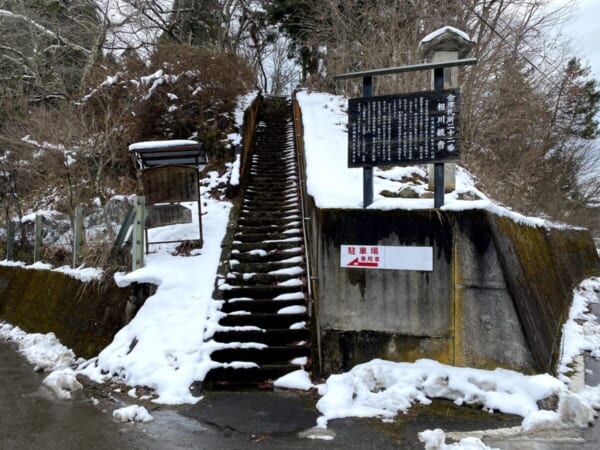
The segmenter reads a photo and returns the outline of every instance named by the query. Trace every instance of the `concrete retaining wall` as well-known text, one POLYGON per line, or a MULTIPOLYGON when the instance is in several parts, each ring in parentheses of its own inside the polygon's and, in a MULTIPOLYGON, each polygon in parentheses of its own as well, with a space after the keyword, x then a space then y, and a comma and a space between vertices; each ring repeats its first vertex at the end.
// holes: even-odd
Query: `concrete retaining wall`
POLYGON ((315 293, 315 312, 321 347, 321 371, 323 375, 348 369, 354 365, 377 357, 399 361, 413 361, 420 358, 433 358, 449 364, 486 368, 505 367, 527 372, 552 371, 558 352, 562 324, 567 316, 572 298, 572 290, 583 278, 600 273, 600 264, 590 235, 586 231, 534 228, 478 210, 461 212, 419 211, 337 210, 311 208, 311 249, 313 273, 317 278, 315 293), (432 272, 340 268, 340 248, 342 244, 432 246, 434 258, 432 272))
POLYGON ((45 270, 35 270, 12 267, 0 266, 0 318, 29 332, 37 332, 41 333, 54 332, 63 344, 72 349, 79 356, 87 358, 95 355, 111 342, 115 334, 126 322, 149 294, 149 286, 139 286, 134 289, 120 289, 111 281, 101 284, 97 282, 83 283, 62 273, 45 270))

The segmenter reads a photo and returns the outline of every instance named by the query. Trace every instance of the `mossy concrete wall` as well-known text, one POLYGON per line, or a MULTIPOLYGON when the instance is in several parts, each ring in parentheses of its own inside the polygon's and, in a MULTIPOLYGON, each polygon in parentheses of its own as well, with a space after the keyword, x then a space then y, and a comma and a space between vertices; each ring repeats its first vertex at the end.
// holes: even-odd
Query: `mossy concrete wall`
POLYGON ((413 361, 420 358, 433 358, 449 364, 493 369, 498 366, 529 372, 552 371, 557 358, 562 324, 567 316, 572 298, 572 290, 583 278, 600 273, 600 263, 589 233, 581 230, 547 229, 528 226, 479 210, 459 212, 418 211, 339 210, 310 208, 310 258, 315 279, 315 320, 319 337, 322 375, 337 372, 377 357, 399 361, 413 361), (340 268, 340 245, 400 245, 433 247, 433 272, 340 268))
POLYGON ((37 332, 41 333, 54 332, 63 344, 72 349, 79 356, 87 358, 95 355, 111 342, 115 334, 125 323, 135 300, 130 298, 131 289, 120 289, 112 282, 101 284, 97 282, 83 283, 73 278, 58 272, 43 270, 24 269, 19 267, 0 266, 0 318, 29 332, 37 332))
MULTIPOLYGON (((453 300, 455 315, 453 363, 458 366, 476 367, 490 369, 500 366, 506 368, 529 372, 535 371, 535 362, 513 299, 500 258, 504 250, 497 245, 489 221, 494 218, 481 210, 453 214, 452 223, 454 238, 453 278, 454 288, 454 296, 453 300)), ((565 295, 564 300, 565 306, 570 299, 570 295, 565 295)))
POLYGON ((560 355, 561 329, 564 322, 568 317, 573 288, 583 279, 599 273, 598 255, 591 236, 587 231, 555 228, 550 229, 529 227, 518 224, 507 218, 489 215, 489 221, 496 244, 502 250, 498 255, 512 293, 514 304, 522 323, 526 338, 532 350, 536 365, 539 370, 549 370, 554 367, 560 355))

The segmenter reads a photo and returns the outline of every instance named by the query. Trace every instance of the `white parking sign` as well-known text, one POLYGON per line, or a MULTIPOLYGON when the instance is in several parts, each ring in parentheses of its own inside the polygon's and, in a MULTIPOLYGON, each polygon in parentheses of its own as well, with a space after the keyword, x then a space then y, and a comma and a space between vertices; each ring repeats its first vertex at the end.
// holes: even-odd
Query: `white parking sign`
POLYGON ((340 263, 342 268, 373 269, 408 270, 423 271, 433 271, 433 247, 405 246, 374 246, 357 244, 355 245, 341 245, 340 254, 340 263))

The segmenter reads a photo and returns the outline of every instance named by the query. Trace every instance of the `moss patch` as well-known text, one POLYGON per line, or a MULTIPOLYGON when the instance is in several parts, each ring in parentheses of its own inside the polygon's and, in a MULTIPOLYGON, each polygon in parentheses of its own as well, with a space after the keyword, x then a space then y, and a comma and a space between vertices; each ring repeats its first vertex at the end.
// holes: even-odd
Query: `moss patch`
POLYGON ((47 333, 52 331, 63 344, 72 349, 79 356, 86 358, 92 357, 109 344, 118 330, 124 325, 124 314, 129 294, 129 289, 120 289, 111 282, 103 284, 98 282, 84 283, 58 272, 0 266, 0 318, 29 332, 47 333))
POLYGON ((538 369, 542 371, 553 371, 559 355, 562 325, 567 318, 573 295, 572 291, 583 279, 600 273, 600 262, 589 232, 583 230, 538 228, 516 223, 508 218, 499 217, 489 214, 490 222, 504 272, 538 369))

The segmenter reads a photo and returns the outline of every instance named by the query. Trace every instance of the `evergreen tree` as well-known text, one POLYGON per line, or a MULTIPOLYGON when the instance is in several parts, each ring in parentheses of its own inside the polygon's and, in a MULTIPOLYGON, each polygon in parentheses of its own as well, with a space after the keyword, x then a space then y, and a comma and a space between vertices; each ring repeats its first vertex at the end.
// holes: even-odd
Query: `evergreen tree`
POLYGON ((554 125, 557 131, 567 137, 580 138, 588 140, 592 140, 598 137, 600 133, 597 117, 600 107, 600 92, 597 81, 590 77, 590 68, 583 66, 579 58, 572 58, 567 64, 557 95, 554 118, 554 125))

